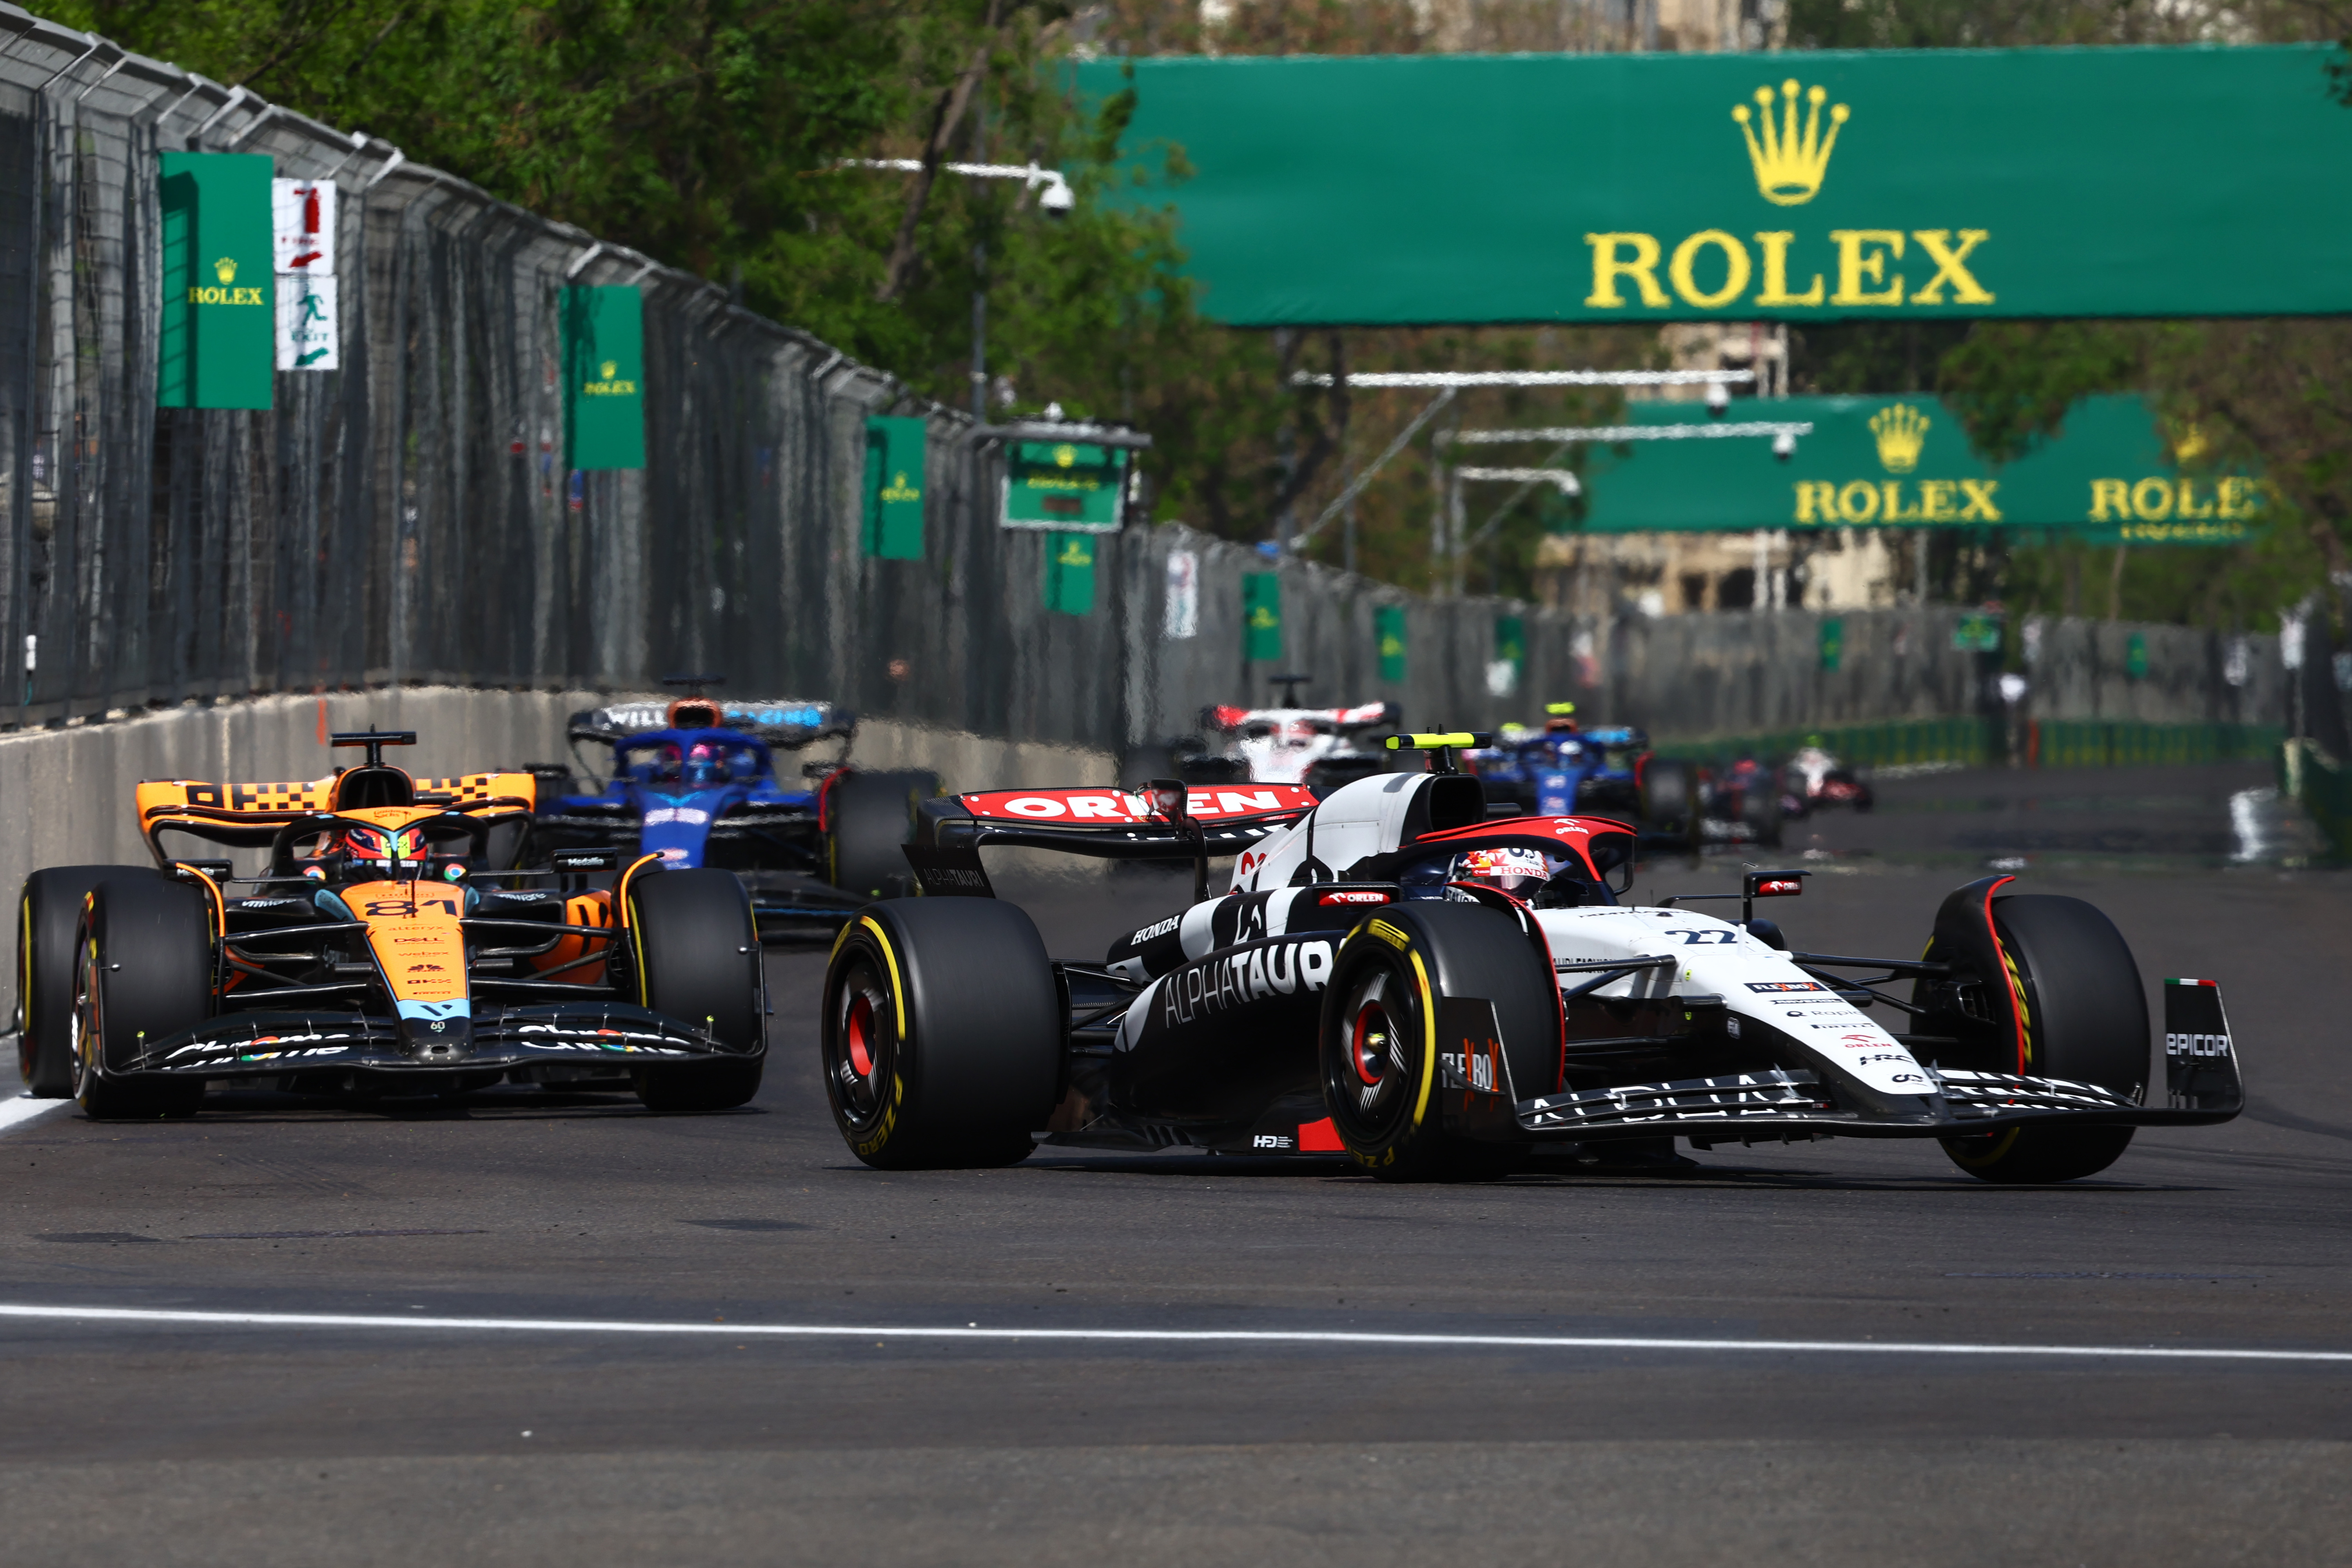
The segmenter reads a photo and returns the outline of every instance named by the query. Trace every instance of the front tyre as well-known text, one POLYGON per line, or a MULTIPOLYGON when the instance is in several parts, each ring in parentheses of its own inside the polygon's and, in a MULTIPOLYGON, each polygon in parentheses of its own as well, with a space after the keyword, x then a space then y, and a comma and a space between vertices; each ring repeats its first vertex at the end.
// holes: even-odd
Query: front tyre
MULTIPOLYGON (((1993 920, 2001 946, 2015 962, 2024 1002, 2026 1058, 2019 1070, 2034 1076, 2095 1084, 2137 1100, 2143 1099, 2149 1068, 2149 1025, 2141 978, 2128 946, 2105 913, 2084 900, 2050 895, 2021 895, 1994 900, 1993 920)), ((2005 1184, 2067 1182, 2093 1175, 2113 1164, 2130 1144, 2135 1130, 2128 1126, 2025 1125, 1941 1142, 1958 1168, 1984 1181, 2005 1184)))
POLYGON ((1524 1145, 1470 1140, 1445 1131, 1439 1101, 1439 1007, 1446 996, 1490 1002, 1516 1095, 1524 1098, 1555 1089, 1559 1077, 1560 1038, 1556 985, 1543 958, 1510 916, 1477 905, 1432 902, 1391 907, 1356 930, 1340 950, 1321 1021, 1318 1066, 1325 1105, 1352 1161, 1380 1180, 1398 1182, 1490 1180, 1510 1173, 1525 1156, 1524 1145))
POLYGON ((73 1093, 75 1072, 74 1014, 79 964, 77 936, 87 896, 106 878, 161 881, 160 873, 145 868, 88 865, 49 868, 30 873, 22 886, 19 906, 17 988, 19 1012, 18 1066, 28 1092, 35 1098, 68 1098, 73 1093))
POLYGON ((1644 834, 1673 840, 1677 846, 1696 852, 1703 841, 1703 810, 1696 780, 1689 765, 1681 762, 1653 758, 1643 767, 1639 806, 1644 834))
POLYGON ((766 1047, 760 949, 749 895, 732 871, 700 867, 633 878, 627 892, 629 941, 641 1005, 708 1033, 720 1047, 740 1056, 638 1068, 632 1075, 637 1096, 648 1109, 659 1112, 705 1112, 730 1109, 748 1102, 761 1088, 766 1047))
POLYGON ((205 1086, 201 1078, 171 1078, 142 1071, 150 1047, 203 1023, 213 1013, 214 934, 210 902, 192 886, 134 871, 103 877, 89 893, 77 932, 72 1093, 86 1114, 95 1120, 192 1116, 199 1108, 205 1086))
POLYGON ((1060 1083, 1065 1016, 1056 977, 1032 921, 1021 909, 991 899, 891 900, 871 906, 843 931, 827 969, 821 1017, 821 1068, 835 1120, 853 1155, 880 1169, 1003 1165, 1025 1158, 1053 1111, 1060 1083))

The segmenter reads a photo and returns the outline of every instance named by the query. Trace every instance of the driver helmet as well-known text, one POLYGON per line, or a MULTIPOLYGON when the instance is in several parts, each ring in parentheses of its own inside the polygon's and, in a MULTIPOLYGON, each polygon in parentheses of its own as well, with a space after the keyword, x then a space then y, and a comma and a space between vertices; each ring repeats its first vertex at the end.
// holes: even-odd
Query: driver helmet
POLYGON ((684 782, 691 785, 710 785, 729 782, 730 773, 723 748, 708 742, 696 742, 688 750, 683 774, 684 782))
POLYGON ((1454 857, 1448 879, 1493 888, 1522 900, 1528 900, 1548 883, 1554 871, 1549 858, 1538 848, 1521 846, 1496 846, 1467 849, 1454 857))
POLYGON ((343 831, 343 849, 352 861, 360 865, 391 865, 425 858, 425 835, 421 828, 390 829, 351 824, 343 831))

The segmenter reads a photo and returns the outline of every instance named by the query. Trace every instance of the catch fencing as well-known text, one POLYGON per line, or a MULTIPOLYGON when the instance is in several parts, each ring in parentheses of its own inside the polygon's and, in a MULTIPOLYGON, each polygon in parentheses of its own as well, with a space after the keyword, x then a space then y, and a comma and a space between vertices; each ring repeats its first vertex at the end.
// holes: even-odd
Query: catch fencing
MULTIPOLYGON (((1413 724, 1487 727, 1560 699, 1668 736, 1701 737, 1996 712, 1995 658, 1954 650, 1954 611, 1934 609, 1577 619, 1501 599, 1431 599, 1295 559, 1276 563, 1171 524, 1099 539, 1094 605, 1081 616, 1045 607, 1046 535, 997 526, 1001 454, 968 420, 804 334, 747 312, 714 285, 498 200, 393 148, 0 5, 0 724, 72 724, 194 701, 425 683, 523 689, 643 689, 671 670, 725 671, 733 692, 815 696, 904 724, 1094 749, 1140 768, 1209 703, 1266 700, 1273 672, 1311 674, 1303 700, 1321 706, 1392 699, 1413 724), (182 150, 268 153, 279 174, 338 185, 341 369, 279 373, 270 411, 157 409, 161 153, 182 150), (646 468, 573 474, 563 467, 559 301, 570 284, 636 285, 645 298, 646 468), (928 418, 924 556, 872 560, 860 548, 866 419, 889 413, 928 418), (1279 576, 1283 645, 1278 660, 1244 659, 1243 574, 1279 576), (1375 633, 1383 606, 1403 611, 1402 673, 1383 666, 1375 633), (1198 602, 1171 601, 1171 556, 1191 555, 1198 602), (1825 660, 1823 619, 1836 619, 1840 658, 1825 660)), ((2042 633, 2029 672, 2041 717, 2162 723, 2279 723, 2284 704, 2274 640, 2063 622, 2042 633)))

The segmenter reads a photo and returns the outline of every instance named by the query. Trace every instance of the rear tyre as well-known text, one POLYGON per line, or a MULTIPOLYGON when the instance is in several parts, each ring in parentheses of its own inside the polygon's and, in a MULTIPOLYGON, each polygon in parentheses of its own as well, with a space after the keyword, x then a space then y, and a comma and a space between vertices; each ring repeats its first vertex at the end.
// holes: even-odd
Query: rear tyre
POLYGON ((1321 1021, 1318 1066, 1326 1108, 1352 1161, 1380 1180, 1397 1182, 1489 1181, 1507 1174, 1525 1160, 1526 1145, 1466 1139, 1445 1130, 1438 1100, 1438 1008, 1447 997, 1491 1001, 1516 1096, 1528 1098, 1556 1089, 1561 1069, 1558 990, 1539 954, 1508 915, 1473 904, 1418 903, 1391 907, 1357 930, 1340 948, 1321 1021))
MULTIPOLYGON (((2024 895, 1998 900, 1991 908, 2001 944, 2016 962, 2025 998, 2028 1056, 2022 1070, 2033 1076, 2094 1083, 2137 1101, 2143 1098, 2149 1069, 2149 1025, 2140 975, 2127 944, 2102 910, 2081 900, 2050 895, 2024 895)), ((2129 1126, 2023 1126, 1942 1142, 1948 1156, 1968 1173, 1995 1184, 2058 1183, 2087 1177, 2108 1167, 2126 1152, 2136 1130, 2129 1126)))
POLYGON ((666 1112, 702 1112, 730 1109, 751 1100, 761 1083, 766 1043, 759 944, 749 896, 732 871, 703 868, 655 873, 633 879, 628 890, 630 937, 640 1003, 656 1012, 709 1033, 719 1046, 741 1057, 642 1068, 631 1074, 636 1093, 647 1109, 666 1112))
POLYGON ((1677 845, 1696 851, 1702 842, 1703 831, 1697 781, 1686 763, 1653 759, 1644 766, 1640 805, 1643 829, 1646 834, 1674 840, 1677 845))
POLYGON ((161 880, 160 873, 140 867, 70 866, 37 869, 26 879, 20 894, 17 972, 19 1070, 30 1094, 37 1098, 67 1098, 74 1092, 74 1015, 78 965, 77 933, 87 895, 106 878, 161 880))
POLYGON ((827 880, 839 889, 867 898, 898 897, 911 892, 915 884, 901 847, 912 838, 917 803, 940 795, 940 783, 935 773, 912 771, 850 772, 836 778, 825 794, 827 880))
POLYGON ((201 1103, 205 1084, 200 1078, 171 1078, 138 1071, 150 1047, 204 1022, 213 1013, 214 952, 210 902, 198 889, 135 869, 128 875, 107 874, 91 890, 77 932, 73 1095, 88 1116, 97 1120, 193 1116, 201 1103))
POLYGON ((821 1067, 835 1120, 853 1154, 869 1166, 884 1169, 1003 1165, 1025 1158, 1054 1110, 1060 1085, 1065 1016, 1057 980, 1034 924, 1020 908, 991 900, 960 898, 877 902, 844 931, 825 975, 821 1022, 821 1067))

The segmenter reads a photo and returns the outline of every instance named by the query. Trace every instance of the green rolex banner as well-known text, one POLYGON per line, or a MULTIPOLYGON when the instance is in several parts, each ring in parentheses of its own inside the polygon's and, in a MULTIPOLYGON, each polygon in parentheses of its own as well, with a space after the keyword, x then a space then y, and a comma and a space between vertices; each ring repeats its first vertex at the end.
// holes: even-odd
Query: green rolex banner
POLYGON ((1134 90, 1121 155, 1150 163, 1180 148, 1189 178, 1133 198, 1173 206, 1207 312, 1243 326, 1932 317, 2183 317, 2352 311, 2352 204, 2313 201, 2313 193, 2352 188, 2352 113, 2339 100, 2336 44, 1830 52, 1107 58, 1075 68, 1076 86, 1094 100, 1134 90))
POLYGON ((272 159, 262 155, 164 152, 160 155, 161 309, 158 330, 158 407, 268 410, 272 405, 276 320, 273 268, 272 159))
MULTIPOLYGON (((2203 437, 2192 427, 2168 432, 2144 398, 2125 395, 2084 398, 2068 412, 2058 433, 1997 469, 1975 454, 1958 415, 1934 397, 1804 397, 1736 401, 1723 426, 1761 423, 1810 426, 1788 456, 1777 455, 1769 435, 1629 441, 1587 447, 1582 521, 1559 512, 1559 526, 1604 532, 1825 528, 1945 527, 2064 531, 2068 537, 2131 543, 2223 544, 2250 540, 2265 525, 2266 490, 2258 478, 2211 469, 2203 437)), ((1710 426, 1703 403, 1651 401, 1630 405, 1627 422, 1635 426, 1710 426)))
POLYGON ((1255 661, 1278 661, 1284 657, 1279 575, 1276 573, 1244 573, 1242 582, 1244 614, 1244 659, 1255 661))
POLYGON ((892 560, 923 559, 924 491, 928 424, 922 417, 868 417, 867 421, 863 549, 867 557, 892 560))
POLYGON ((1836 618, 1825 618, 1820 624, 1818 637, 1819 659, 1820 668, 1825 673, 1836 673, 1841 669, 1843 650, 1843 621, 1836 618))
POLYGON ((1513 616, 1497 616, 1495 626, 1495 660, 1523 667, 1526 659, 1524 617, 1513 616))
POLYGON ((1090 532, 1056 532, 1047 534, 1045 570, 1045 602, 1047 611, 1079 616, 1090 615, 1093 606, 1096 563, 1096 541, 1090 532))
POLYGON ((1407 679, 1406 611, 1402 605, 1381 605, 1374 609, 1374 629, 1379 662, 1379 677, 1382 681, 1402 682, 1407 679))
POLYGON ((1128 455, 1125 449, 1076 442, 1013 442, 1007 446, 1001 500, 1001 525, 1007 528, 1036 528, 1064 531, 1115 531, 1120 527, 1128 455))
POLYGON ((562 303, 567 466, 575 470, 641 468, 645 467, 643 300, 637 288, 624 286, 566 287, 562 303))

